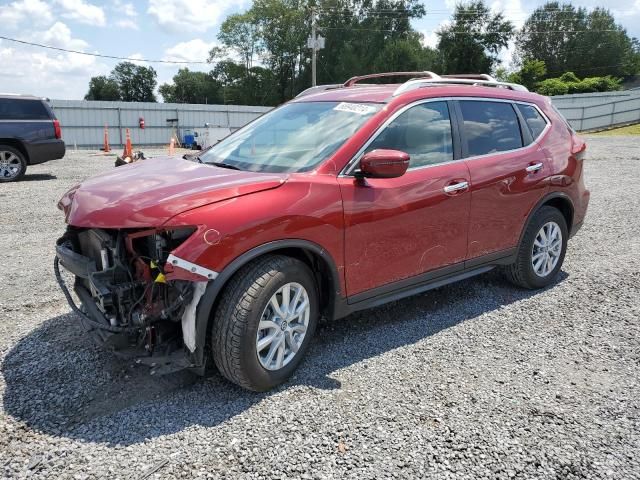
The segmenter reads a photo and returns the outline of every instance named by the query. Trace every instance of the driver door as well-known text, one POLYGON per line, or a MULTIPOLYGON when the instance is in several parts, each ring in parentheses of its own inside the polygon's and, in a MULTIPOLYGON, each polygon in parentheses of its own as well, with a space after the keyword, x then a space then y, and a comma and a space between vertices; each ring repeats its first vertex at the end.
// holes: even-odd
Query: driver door
POLYGON ((348 296, 358 301, 405 286, 413 280, 419 281, 426 272, 449 273, 463 269, 463 263, 466 258, 470 202, 469 186, 470 178, 466 163, 459 159, 459 145, 454 140, 449 104, 445 101, 429 101, 412 106, 398 115, 365 146, 358 158, 368 151, 384 148, 404 151, 411 156, 408 172, 397 178, 369 178, 360 182, 348 174, 338 177, 343 199, 345 230, 345 277, 348 296))

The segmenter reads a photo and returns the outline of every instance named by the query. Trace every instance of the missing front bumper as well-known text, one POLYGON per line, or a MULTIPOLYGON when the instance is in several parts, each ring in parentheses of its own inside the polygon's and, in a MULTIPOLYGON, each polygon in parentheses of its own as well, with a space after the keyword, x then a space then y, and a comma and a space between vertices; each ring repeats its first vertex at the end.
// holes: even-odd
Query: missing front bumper
MULTIPOLYGON (((122 271, 112 272, 99 259, 89 257, 78 251, 78 243, 67 234, 57 242, 54 269, 56 278, 71 308, 78 316, 84 328, 93 340, 122 357, 134 359, 153 368, 152 373, 164 374, 187 368, 204 371, 204 365, 197 365, 193 359, 203 357, 196 352, 195 322, 197 308, 208 282, 180 280, 169 282, 164 279, 160 285, 157 279, 165 277, 156 272, 145 281, 139 277, 139 269, 126 272, 126 282, 122 271), (60 270, 60 265, 76 277, 72 287, 65 282, 60 270), (127 299, 134 294, 139 297, 134 303, 127 299), (71 294, 72 289, 79 300, 79 306, 71 294), (121 277, 119 283, 112 280, 117 276, 121 277)), ((121 259, 119 268, 132 264, 140 259, 121 259)), ((155 269, 159 268, 155 262, 149 262, 155 269)))

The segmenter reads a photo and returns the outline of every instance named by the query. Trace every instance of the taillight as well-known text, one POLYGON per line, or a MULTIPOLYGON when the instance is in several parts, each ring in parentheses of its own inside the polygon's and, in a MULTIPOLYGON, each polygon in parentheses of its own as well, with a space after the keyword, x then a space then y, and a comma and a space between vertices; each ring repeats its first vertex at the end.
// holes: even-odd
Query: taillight
POLYGON ((59 120, 55 119, 53 122, 55 137, 56 139, 60 139, 62 138, 61 131, 61 126, 59 120))

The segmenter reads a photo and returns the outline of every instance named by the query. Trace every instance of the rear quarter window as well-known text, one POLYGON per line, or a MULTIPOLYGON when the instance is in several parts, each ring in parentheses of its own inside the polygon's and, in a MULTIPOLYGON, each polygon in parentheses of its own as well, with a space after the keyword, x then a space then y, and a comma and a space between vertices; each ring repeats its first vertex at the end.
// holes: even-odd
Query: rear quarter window
POLYGON ((518 104, 517 103, 517 107, 520 111, 525 120, 525 122, 531 133, 534 140, 538 138, 542 133, 546 127, 547 123, 544 118, 536 108, 530 105, 518 104))
POLYGON ((517 149, 523 147, 523 140, 517 115, 511 103, 507 102, 497 102, 481 100, 461 100, 459 103, 462 115, 463 132, 467 142, 468 156, 476 156, 517 149))
POLYGON ((42 101, 38 100, 24 99, 12 99, 0 98, 0 120, 51 120, 50 116, 42 101))

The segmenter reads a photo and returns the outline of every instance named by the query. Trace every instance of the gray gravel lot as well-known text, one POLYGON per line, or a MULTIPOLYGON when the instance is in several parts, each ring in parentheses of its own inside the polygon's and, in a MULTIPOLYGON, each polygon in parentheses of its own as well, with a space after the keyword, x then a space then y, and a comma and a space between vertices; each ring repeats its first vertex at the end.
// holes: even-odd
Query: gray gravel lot
POLYGON ((91 345, 82 334, 52 275, 53 245, 65 226, 54 204, 68 187, 88 176, 112 168, 113 159, 71 152, 63 160, 31 168, 24 182, 1 185, 0 295, 0 478, 163 478, 235 477, 258 478, 466 478, 625 479, 640 478, 640 182, 640 138, 629 137, 590 137, 586 174, 592 197, 586 225, 571 242, 559 284, 543 291, 527 292, 511 287, 495 272, 320 326, 308 356, 293 381, 268 394, 254 394, 230 385, 217 375, 203 380, 186 373, 159 378, 148 376, 148 369, 123 362, 91 345))

